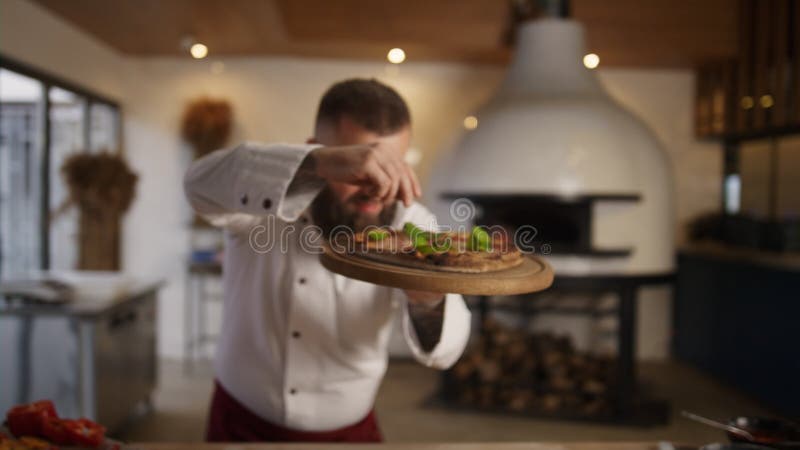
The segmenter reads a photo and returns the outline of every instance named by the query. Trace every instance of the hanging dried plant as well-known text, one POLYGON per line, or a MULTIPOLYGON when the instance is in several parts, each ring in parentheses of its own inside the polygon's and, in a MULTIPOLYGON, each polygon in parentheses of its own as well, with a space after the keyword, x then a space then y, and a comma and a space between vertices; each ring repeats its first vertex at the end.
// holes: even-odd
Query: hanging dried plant
POLYGON ((182 136, 194 149, 196 159, 212 151, 222 148, 226 143, 230 135, 232 126, 232 108, 227 101, 208 98, 200 98, 189 103, 184 113, 182 123, 182 136))
POLYGON ((61 168, 61 172, 69 192, 69 201, 58 210, 63 210, 70 205, 76 205, 79 211, 78 255, 77 270, 118 270, 120 265, 120 225, 121 217, 130 206, 134 197, 138 176, 132 172, 121 155, 107 152, 97 153, 80 152, 74 154, 65 160, 61 168))
POLYGON ((119 154, 107 152, 96 153, 80 152, 72 155, 66 159, 61 168, 62 175, 68 187, 71 200, 82 210, 89 211, 100 209, 112 210, 118 213, 124 213, 129 207, 134 197, 136 184, 138 176, 132 172, 123 157, 119 154))

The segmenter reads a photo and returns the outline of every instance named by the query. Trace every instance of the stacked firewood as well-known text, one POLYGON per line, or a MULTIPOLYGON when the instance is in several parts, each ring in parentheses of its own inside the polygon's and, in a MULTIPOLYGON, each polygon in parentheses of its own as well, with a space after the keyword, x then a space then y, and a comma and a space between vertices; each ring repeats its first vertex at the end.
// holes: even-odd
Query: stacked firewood
POLYGON ((504 410, 521 413, 534 413, 550 415, 595 416, 609 414, 611 406, 610 397, 614 371, 611 359, 579 353, 573 347, 568 337, 545 333, 534 334, 509 328, 490 321, 481 335, 467 350, 460 360, 445 376, 443 390, 446 400, 459 405, 488 410, 504 410))

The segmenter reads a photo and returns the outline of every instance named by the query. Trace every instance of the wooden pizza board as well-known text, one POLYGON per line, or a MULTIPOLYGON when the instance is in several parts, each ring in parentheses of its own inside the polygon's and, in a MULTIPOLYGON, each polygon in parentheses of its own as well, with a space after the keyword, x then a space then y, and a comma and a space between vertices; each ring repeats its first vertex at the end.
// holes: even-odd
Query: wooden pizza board
POLYGON ((334 273, 363 281, 397 288, 436 292, 475 295, 510 295, 536 292, 546 289, 552 284, 554 275, 551 267, 543 260, 534 256, 526 255, 522 264, 510 269, 481 273, 456 273, 407 267, 379 262, 336 252, 326 245, 320 259, 323 266, 334 273))

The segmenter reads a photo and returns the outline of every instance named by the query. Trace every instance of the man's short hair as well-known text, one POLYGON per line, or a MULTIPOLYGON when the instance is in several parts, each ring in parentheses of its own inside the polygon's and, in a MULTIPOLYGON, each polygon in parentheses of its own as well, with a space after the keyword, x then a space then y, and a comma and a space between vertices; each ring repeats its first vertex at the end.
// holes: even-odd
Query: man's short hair
POLYGON ((316 127, 325 124, 336 126, 341 118, 346 116, 359 125, 370 131, 383 135, 392 134, 410 123, 410 113, 404 100, 394 89, 374 79, 348 79, 335 84, 328 89, 321 99, 316 119, 316 127))

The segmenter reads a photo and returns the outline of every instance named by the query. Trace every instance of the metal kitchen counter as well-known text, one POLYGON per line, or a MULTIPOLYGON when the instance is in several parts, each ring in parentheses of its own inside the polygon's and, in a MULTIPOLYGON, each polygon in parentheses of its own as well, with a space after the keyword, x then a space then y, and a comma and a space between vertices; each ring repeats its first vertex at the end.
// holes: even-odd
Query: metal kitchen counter
POLYGON ((0 305, 0 370, 3 382, 0 386, 0 409, 4 411, 16 404, 45 399, 53 400, 58 411, 64 417, 87 417, 102 423, 112 431, 118 430, 138 405, 149 406, 156 379, 156 302, 160 281, 136 279, 117 274, 92 272, 64 272, 52 277, 70 284, 74 289, 67 302, 60 304, 39 304, 6 295, 0 305))
POLYGON ((705 241, 685 245, 679 249, 681 254, 696 256, 726 262, 743 264, 790 272, 800 272, 800 252, 795 251, 779 252, 756 249, 744 247, 739 247, 711 241, 705 241))
MULTIPOLYGON (((13 315, 66 316, 87 318, 104 314, 137 300, 140 297, 160 288, 164 283, 159 280, 148 280, 130 277, 110 272, 53 272, 53 278, 73 285, 75 289, 71 299, 61 304, 46 304, 30 302, 21 302, 14 299, 8 299, 0 302, 0 316, 13 315)), ((38 275, 43 279, 49 279, 49 273, 42 273, 38 275)))

